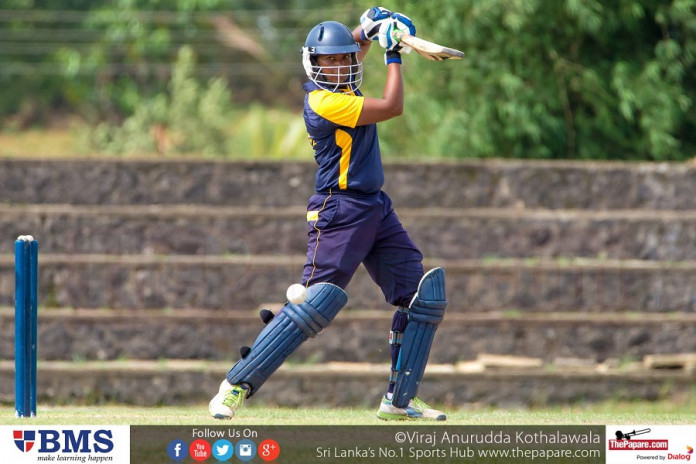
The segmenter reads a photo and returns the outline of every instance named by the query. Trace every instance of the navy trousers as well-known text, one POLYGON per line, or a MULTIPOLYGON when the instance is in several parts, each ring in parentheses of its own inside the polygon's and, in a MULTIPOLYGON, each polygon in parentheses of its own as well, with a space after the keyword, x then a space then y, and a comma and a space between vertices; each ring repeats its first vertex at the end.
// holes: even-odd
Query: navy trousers
POLYGON ((381 191, 370 195, 365 195, 339 192, 317 193, 310 198, 307 209, 308 231, 307 259, 303 272, 303 285, 328 281, 345 289, 361 262, 375 283, 380 287, 387 302, 393 305, 408 307, 424 273, 422 263, 423 255, 407 233, 393 209, 391 200, 386 193, 381 191))

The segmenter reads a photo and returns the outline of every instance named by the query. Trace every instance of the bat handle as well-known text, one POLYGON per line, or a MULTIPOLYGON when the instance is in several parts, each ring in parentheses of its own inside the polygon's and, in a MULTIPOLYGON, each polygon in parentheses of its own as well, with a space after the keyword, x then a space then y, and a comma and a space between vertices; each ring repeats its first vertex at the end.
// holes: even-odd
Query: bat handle
POLYGON ((395 29, 392 33, 392 37, 398 41, 400 41, 404 36, 411 35, 399 29, 395 29))

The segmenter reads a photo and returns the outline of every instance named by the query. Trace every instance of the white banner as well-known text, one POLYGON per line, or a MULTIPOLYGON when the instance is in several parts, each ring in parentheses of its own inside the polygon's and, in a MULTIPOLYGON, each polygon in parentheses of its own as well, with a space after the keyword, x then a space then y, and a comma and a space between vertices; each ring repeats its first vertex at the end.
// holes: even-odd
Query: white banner
POLYGON ((18 464, 61 462, 100 464, 130 464, 130 426, 71 426, 49 425, 40 426, 20 425, 0 426, 0 454, 3 462, 18 464))
POLYGON ((696 446, 696 426, 638 425, 633 424, 629 425, 611 425, 606 427, 606 464, 626 464, 658 462, 671 463, 686 463, 696 461, 694 450, 696 446))

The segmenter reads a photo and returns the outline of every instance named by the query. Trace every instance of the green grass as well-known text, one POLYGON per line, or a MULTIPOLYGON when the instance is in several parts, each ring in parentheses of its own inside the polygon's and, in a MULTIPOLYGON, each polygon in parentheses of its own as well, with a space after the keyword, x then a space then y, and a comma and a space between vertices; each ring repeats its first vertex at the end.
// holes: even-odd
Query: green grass
MULTIPOLYGON (((258 404, 243 407, 232 421, 218 421, 208 417, 206 405, 167 407, 105 406, 39 406, 38 417, 31 419, 16 419, 12 406, 3 406, 0 410, 0 424, 71 425, 225 425, 229 424, 250 425, 371 425, 388 424, 375 418, 375 409, 335 408, 266 408, 258 404)), ((696 401, 691 400, 687 402, 610 402, 588 405, 523 409, 474 408, 468 409, 447 409, 448 419, 444 424, 449 425, 543 425, 622 424, 626 423, 676 425, 696 423, 696 401)), ((407 422, 411 424, 422 424, 422 422, 407 422)))

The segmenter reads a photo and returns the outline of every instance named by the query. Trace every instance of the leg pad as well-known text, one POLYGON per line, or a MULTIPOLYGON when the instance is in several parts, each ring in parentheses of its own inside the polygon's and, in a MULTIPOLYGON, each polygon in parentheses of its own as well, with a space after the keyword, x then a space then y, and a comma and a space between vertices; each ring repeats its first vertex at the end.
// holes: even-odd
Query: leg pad
POLYGON ((315 336, 327 327, 347 301, 347 296, 341 288, 335 285, 327 283, 318 283, 307 288, 307 296, 305 301, 299 304, 287 303, 277 315, 271 319, 259 335, 250 350, 245 357, 237 362, 227 374, 228 381, 232 384, 247 383, 250 387, 249 397, 263 384, 304 341, 315 336))
POLYGON ((445 273, 443 268, 435 268, 424 275, 419 284, 418 290, 411 302, 408 312, 409 321, 404 332, 396 368, 397 372, 392 405, 402 408, 406 407, 411 399, 417 395, 418 388, 426 366, 434 336, 438 326, 444 317, 447 304, 445 289, 445 273))

